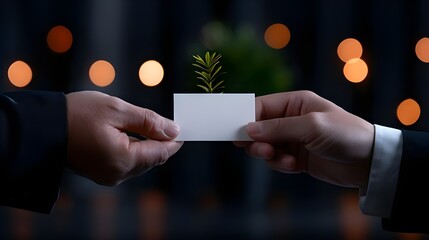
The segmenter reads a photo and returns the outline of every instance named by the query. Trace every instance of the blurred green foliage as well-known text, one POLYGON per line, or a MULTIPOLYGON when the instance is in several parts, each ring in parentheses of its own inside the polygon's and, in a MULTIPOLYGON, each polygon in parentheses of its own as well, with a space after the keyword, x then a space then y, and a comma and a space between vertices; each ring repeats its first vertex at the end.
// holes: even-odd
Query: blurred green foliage
MULTIPOLYGON (((239 28, 236 32, 226 28, 221 22, 210 22, 202 29, 201 44, 192 47, 189 56, 192 61, 192 55, 209 50, 218 52, 222 54, 222 62, 223 70, 227 73, 222 77, 225 81, 225 93, 254 93, 258 96, 275 92, 286 91, 290 89, 292 85, 293 77, 291 69, 287 65, 285 57, 281 50, 272 49, 265 44, 263 40, 263 36, 256 36, 255 32, 252 28, 247 26, 239 28)), ((194 75, 190 75, 187 79, 191 79, 190 85, 196 86, 197 82, 194 75)), ((198 92, 202 89, 192 88, 198 92)), ((194 73, 191 70, 187 72, 194 73)), ((192 66, 190 62, 188 66, 192 66)))

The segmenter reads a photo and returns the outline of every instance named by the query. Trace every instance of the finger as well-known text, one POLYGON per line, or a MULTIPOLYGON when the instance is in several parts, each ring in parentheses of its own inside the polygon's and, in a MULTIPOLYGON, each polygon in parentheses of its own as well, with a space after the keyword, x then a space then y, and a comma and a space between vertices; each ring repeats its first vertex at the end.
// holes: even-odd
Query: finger
POLYGON ((169 119, 165 118, 153 111, 148 109, 138 107, 128 103, 125 103, 125 108, 120 112, 122 113, 117 127, 124 131, 128 131, 142 135, 150 139, 159 140, 161 141, 174 139, 178 135, 179 131, 179 126, 173 121, 169 119))
POLYGON ((279 153, 272 159, 270 159, 266 160, 267 164, 273 169, 283 173, 298 173, 303 171, 298 167, 299 165, 296 158, 292 155, 285 153, 279 153))
MULTIPOLYGON (((130 155, 130 161, 134 163, 134 169, 138 169, 142 173, 156 166, 163 164, 173 155, 180 149, 184 142, 167 141, 143 140, 143 141, 131 142, 129 150, 130 155)), ((132 174, 136 174, 135 172, 132 174)))
POLYGON ((271 159, 274 157, 275 153, 275 149, 271 144, 260 142, 254 142, 246 146, 246 153, 250 156, 252 156, 258 158, 267 159, 271 159))
POLYGON ((249 123, 246 129, 249 136, 256 141, 262 142, 275 143, 293 142, 298 143, 305 143, 310 132, 313 128, 311 126, 312 119, 308 119, 316 114, 303 115, 305 116, 292 117, 278 118, 255 122, 249 123))
POLYGON ((327 100, 322 98, 314 93, 310 91, 292 91, 290 92, 285 92, 273 94, 257 97, 255 105, 256 109, 256 121, 261 120, 284 117, 289 116, 297 116, 305 114, 310 112, 317 111, 322 111, 334 105, 327 100))

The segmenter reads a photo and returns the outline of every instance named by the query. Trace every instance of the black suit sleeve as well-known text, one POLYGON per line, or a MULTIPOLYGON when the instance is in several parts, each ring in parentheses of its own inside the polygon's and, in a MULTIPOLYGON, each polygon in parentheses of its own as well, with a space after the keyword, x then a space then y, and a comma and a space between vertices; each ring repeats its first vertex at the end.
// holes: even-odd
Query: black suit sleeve
POLYGON ((391 217, 382 220, 382 225, 385 230, 401 232, 412 232, 429 233, 429 144, 429 133, 410 131, 403 131, 403 151, 397 187, 391 217))
POLYGON ((20 91, 0 94, 0 205, 14 207, 44 213, 50 213, 52 208, 58 197, 63 168, 66 154, 67 134, 67 124, 66 101, 63 93, 34 91, 20 91))

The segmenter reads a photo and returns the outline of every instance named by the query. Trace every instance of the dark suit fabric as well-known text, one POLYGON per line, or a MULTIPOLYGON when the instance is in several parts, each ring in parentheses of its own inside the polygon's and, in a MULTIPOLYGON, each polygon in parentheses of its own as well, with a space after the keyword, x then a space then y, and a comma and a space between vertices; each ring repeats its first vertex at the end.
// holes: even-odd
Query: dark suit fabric
POLYGON ((35 91, 17 91, 13 92, 0 94, 0 205, 14 207, 42 213, 49 213, 57 199, 65 160, 67 139, 67 125, 66 102, 64 93, 35 91))
POLYGON ((397 187, 391 217, 382 220, 382 225, 385 230, 401 232, 412 232, 429 233, 429 133, 403 130, 403 151, 397 187))

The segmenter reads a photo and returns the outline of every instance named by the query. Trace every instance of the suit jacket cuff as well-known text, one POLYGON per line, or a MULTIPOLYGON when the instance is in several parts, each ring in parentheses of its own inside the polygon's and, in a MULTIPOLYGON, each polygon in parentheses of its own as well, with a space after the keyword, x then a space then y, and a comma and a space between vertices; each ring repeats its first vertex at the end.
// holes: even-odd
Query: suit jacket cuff
POLYGON ((425 132, 409 131, 403 130, 403 151, 399 175, 392 212, 389 218, 383 218, 382 224, 384 229, 391 231, 429 233, 429 222, 428 218, 429 214, 429 196, 427 192, 427 183, 429 183, 429 176, 427 171, 429 168, 429 133, 425 132))
POLYGON ((0 120, 0 128, 6 131, 0 140, 0 145, 7 147, 0 151, 0 188, 2 192, 0 199, 0 204, 4 205, 38 212, 49 213, 57 199, 66 155, 67 135, 67 119, 66 100, 63 93, 30 91, 21 91, 17 92, 5 93, 0 95, 0 115, 4 116, 0 120))

